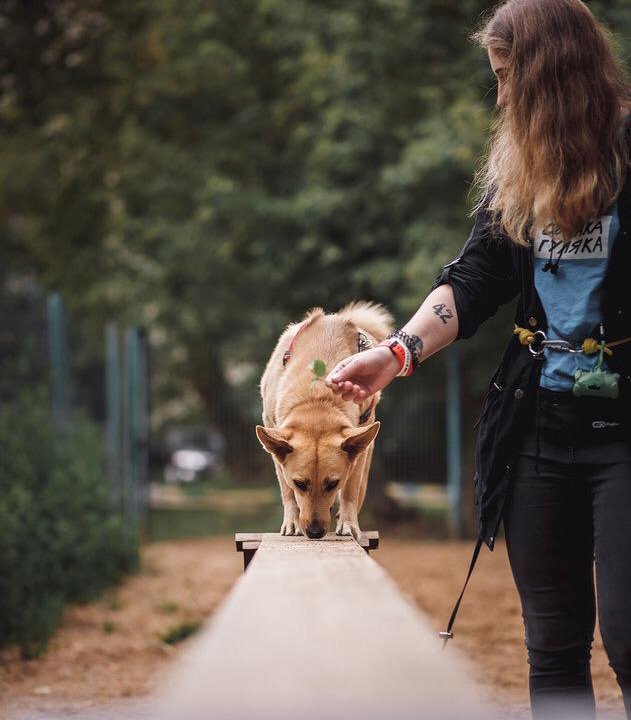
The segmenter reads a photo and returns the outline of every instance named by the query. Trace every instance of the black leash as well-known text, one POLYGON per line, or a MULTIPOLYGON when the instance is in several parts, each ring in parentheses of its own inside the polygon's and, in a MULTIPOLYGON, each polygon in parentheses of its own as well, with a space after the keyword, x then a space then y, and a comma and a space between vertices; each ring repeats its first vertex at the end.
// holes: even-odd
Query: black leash
POLYGON ((474 548, 467 576, 464 585, 452 612, 447 626, 447 630, 439 632, 439 637, 443 638, 444 641, 442 650, 444 650, 449 639, 453 638, 454 635, 452 631, 453 626, 463 598, 464 594, 473 571, 478 558, 483 541, 483 538, 478 538, 474 548))

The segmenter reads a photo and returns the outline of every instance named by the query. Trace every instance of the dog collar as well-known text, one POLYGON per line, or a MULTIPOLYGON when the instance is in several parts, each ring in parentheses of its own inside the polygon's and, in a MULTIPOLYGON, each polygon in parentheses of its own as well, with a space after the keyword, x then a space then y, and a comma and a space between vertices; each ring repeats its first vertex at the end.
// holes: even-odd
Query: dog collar
POLYGON ((359 425, 365 424, 370 417, 375 405, 374 397, 372 401, 366 410, 360 415, 359 420, 359 425))
MULTIPOLYGON (((373 347, 373 343, 366 333, 363 330, 359 329, 357 339, 358 353, 373 347)), ((294 345, 299 335, 306 326, 307 325, 303 323, 298 330, 292 339, 288 348, 284 353, 282 362, 284 368, 290 359, 293 353, 294 345)), ((359 419, 359 425, 366 423, 370 417, 375 406, 374 396, 368 408, 361 413, 359 419)))
MULTIPOLYGON (((366 332, 361 329, 358 330, 357 345, 357 352, 361 352, 373 347, 373 343, 366 332)), ((292 355, 294 346, 294 345, 299 335, 306 326, 304 322, 298 330, 292 339, 289 346, 283 355, 282 363, 284 368, 292 355)))

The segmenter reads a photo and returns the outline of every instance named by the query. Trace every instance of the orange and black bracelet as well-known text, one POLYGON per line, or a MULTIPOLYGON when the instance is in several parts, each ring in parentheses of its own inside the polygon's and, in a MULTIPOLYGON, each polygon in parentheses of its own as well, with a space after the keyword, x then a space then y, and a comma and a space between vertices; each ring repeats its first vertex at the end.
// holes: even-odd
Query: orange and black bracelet
POLYGON ((378 346, 388 347, 398 360, 400 366, 400 370, 396 377, 407 377, 413 372, 412 355, 410 351, 404 343, 399 338, 390 337, 378 343, 378 346))
POLYGON ((402 330, 397 330, 388 337, 394 337, 401 340, 406 345, 412 356, 412 361, 413 371, 417 369, 422 360, 423 342, 418 335, 409 334, 402 330))
POLYGON ((422 340, 416 335, 412 335, 402 330, 397 330, 389 335, 387 339, 380 344, 388 346, 397 357, 401 365, 401 376, 409 376, 417 369, 422 360, 423 344, 422 340), (404 351, 397 351, 395 346, 391 345, 390 340, 396 340, 404 346, 404 351), (406 361, 409 353, 409 368, 406 361))

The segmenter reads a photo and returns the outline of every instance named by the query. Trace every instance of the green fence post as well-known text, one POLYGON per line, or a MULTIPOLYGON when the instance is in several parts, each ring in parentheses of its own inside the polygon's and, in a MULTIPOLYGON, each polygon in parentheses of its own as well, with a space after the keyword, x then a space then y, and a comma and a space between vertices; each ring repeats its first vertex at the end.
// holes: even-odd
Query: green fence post
POLYGON ((126 517, 134 524, 137 520, 137 500, 136 496, 138 476, 137 469, 138 410, 137 405, 138 353, 137 332, 135 327, 128 327, 125 332, 124 343, 125 354, 124 359, 123 427, 124 469, 123 502, 126 517))
POLYGON ((146 333, 134 326, 130 326, 125 333, 123 441, 124 473, 124 504, 127 517, 139 526, 145 521, 148 501, 149 397, 149 367, 148 344, 146 333))
POLYGON ((48 296, 47 301, 47 312, 48 340, 51 376, 51 391, 52 407, 54 424, 57 429, 63 429, 67 420, 67 368, 66 353, 65 322, 63 303, 59 294, 55 293, 48 296))
POLYGON ((456 342, 446 351, 446 369, 447 373, 446 394, 447 409, 446 416, 447 446, 447 479, 450 513, 449 521, 451 532, 458 537, 462 536, 464 519, 462 512, 462 430, 461 426, 462 418, 461 390, 460 375, 460 348, 456 342))
POLYGON ((123 501, 121 467, 122 451, 121 424, 121 384, 120 347, 118 329, 116 323, 109 323, 106 327, 105 331, 106 391, 106 440, 109 484, 112 503, 117 510, 121 511, 123 501))
POLYGON ((149 450, 150 428, 150 347, 147 333, 142 329, 138 331, 139 357, 138 407, 139 425, 138 450, 139 518, 142 527, 146 526, 149 501, 149 450))

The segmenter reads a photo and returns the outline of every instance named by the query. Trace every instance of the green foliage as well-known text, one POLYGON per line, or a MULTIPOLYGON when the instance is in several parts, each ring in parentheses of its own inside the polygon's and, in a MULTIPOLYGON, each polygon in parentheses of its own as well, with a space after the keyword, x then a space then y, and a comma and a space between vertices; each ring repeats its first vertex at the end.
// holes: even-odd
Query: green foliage
POLYGON ((184 640, 189 637, 197 631, 202 624, 198 621, 184 621, 181 623, 173 627, 158 636, 161 641, 169 645, 174 645, 184 640))
POLYGON ((59 620, 66 601, 86 601, 95 597, 106 587, 137 566, 137 538, 111 510, 103 468, 102 445, 97 429, 85 418, 76 417, 63 435, 57 434, 51 425, 48 403, 43 393, 24 391, 13 405, 0 408, 0 548, 0 644, 15 642, 20 644, 25 655, 32 656, 40 653, 59 620))
MULTIPOLYGON (((193 390, 206 417, 218 424, 227 438, 230 470, 250 454, 261 455, 251 428, 260 415, 257 381, 281 329, 316 304, 330 311, 355 298, 382 301, 404 322, 418 306, 440 267, 455 255, 468 234, 469 183, 488 130, 494 99, 493 83, 485 55, 467 37, 491 3, 487 0, 237 0, 220 3, 168 0, 60 0, 55 3, 5 3, 0 10, 0 83, 4 91, 0 111, 0 259, 13 270, 33 269, 46 288, 62 290, 71 311, 80 309, 94 354, 101 352, 102 321, 116 317, 153 325, 156 410, 193 390), (239 379, 228 377, 238 364, 239 379)), ((589 4, 614 30, 625 58, 629 52, 631 17, 628 0, 594 0, 589 4)), ((481 387, 506 327, 466 344, 466 360, 481 387)), ((429 369, 419 382, 427 395, 436 391, 436 374, 429 369)))
POLYGON ((104 634, 108 635, 112 634, 116 632, 118 628, 115 622, 111 620, 105 620, 102 624, 102 630, 104 634))
POLYGON ((310 364, 310 368, 315 378, 320 379, 324 378, 327 374, 326 365, 323 360, 315 360, 310 364))
POLYGON ((327 374, 326 364, 321 359, 317 359, 312 361, 309 365, 309 369, 312 373, 311 388, 316 382, 323 381, 327 374))
POLYGON ((179 611, 180 607, 179 607, 178 603, 171 601, 164 601, 159 604, 157 608, 161 613, 166 614, 174 614, 179 611))

